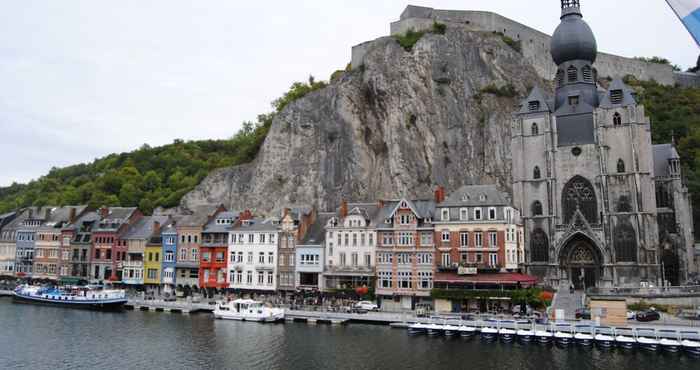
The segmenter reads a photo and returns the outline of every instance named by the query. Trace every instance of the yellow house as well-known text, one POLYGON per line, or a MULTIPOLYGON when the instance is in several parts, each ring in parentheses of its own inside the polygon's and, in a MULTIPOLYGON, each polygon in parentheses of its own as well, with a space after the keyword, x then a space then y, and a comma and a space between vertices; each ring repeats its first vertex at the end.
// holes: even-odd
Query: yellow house
POLYGON ((162 264, 162 244, 153 242, 160 239, 153 238, 146 246, 144 252, 144 285, 148 291, 158 291, 162 282, 161 278, 162 264))

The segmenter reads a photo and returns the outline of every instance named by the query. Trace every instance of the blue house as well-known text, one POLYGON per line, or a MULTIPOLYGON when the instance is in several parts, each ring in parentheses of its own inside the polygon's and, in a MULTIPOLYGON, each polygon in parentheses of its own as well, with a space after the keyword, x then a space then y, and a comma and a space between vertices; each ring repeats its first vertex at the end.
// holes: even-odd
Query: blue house
POLYGON ((176 268, 177 246, 177 230, 173 222, 162 229, 162 254, 163 256, 161 274, 161 280, 163 284, 163 291, 166 293, 174 294, 176 285, 176 268))

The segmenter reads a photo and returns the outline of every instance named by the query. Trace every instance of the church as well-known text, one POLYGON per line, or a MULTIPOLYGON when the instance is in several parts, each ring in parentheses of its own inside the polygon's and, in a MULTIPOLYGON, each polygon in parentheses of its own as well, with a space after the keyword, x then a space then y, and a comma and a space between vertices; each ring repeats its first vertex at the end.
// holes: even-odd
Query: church
POLYGON ((693 271, 693 234, 690 198, 682 176, 679 156, 672 144, 653 145, 651 139, 651 123, 642 105, 638 104, 635 92, 619 78, 608 82, 606 89, 599 86, 595 62, 598 54, 595 36, 583 18, 579 0, 562 0, 562 16, 551 42, 551 55, 557 67, 554 96, 549 96, 536 86, 521 105, 512 122, 513 196, 515 206, 521 210, 524 224, 525 272, 540 277, 547 285, 567 287, 572 284, 579 289, 594 287, 634 287, 684 283, 693 271))

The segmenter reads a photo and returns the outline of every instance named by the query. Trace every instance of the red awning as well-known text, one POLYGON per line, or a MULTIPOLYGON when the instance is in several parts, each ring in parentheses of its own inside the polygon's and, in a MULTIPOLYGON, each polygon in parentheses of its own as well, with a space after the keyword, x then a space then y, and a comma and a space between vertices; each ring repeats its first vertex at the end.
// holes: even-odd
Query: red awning
POLYGON ((495 284, 510 284, 514 285, 519 283, 522 285, 535 285, 538 281, 537 277, 529 275, 517 273, 490 273, 471 275, 459 275, 455 273, 436 273, 434 280, 434 282, 460 284, 458 283, 495 284))

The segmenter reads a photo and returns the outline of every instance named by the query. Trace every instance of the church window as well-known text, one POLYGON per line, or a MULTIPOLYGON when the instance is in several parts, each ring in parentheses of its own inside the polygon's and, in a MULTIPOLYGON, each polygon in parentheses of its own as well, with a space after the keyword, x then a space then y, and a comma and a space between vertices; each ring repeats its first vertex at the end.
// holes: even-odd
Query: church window
POLYGON ((579 103, 579 96, 577 95, 573 96, 569 96, 568 98, 568 101, 569 105, 574 106, 578 105, 579 103))
POLYGON ((539 131, 537 123, 533 123, 531 131, 533 136, 539 135, 539 131))
POLYGON ((582 68, 582 70, 583 80, 587 82, 592 82, 593 80, 592 74, 592 70, 590 66, 587 65, 582 68))
POLYGON ((535 201, 532 206, 532 212, 533 216, 539 216, 543 215, 543 207, 541 202, 539 201, 535 201))
POLYGON ((531 262, 549 262, 548 253, 548 238, 546 234, 543 230, 538 228, 533 231, 531 235, 530 245, 531 247, 531 262))
POLYGON ((564 71, 562 70, 558 70, 556 77, 557 83, 559 87, 563 86, 564 82, 564 71))
POLYGON ((576 82, 578 78, 578 71, 576 67, 572 66, 570 66, 567 70, 567 76, 568 82, 576 82))
POLYGON ((637 251, 636 234, 634 228, 629 223, 625 222, 615 227, 614 234, 615 250, 617 262, 636 262, 637 258, 636 257, 637 251))
POLYGON ((534 170, 533 171, 533 178, 536 179, 540 179, 541 177, 541 172, 539 166, 535 166, 534 170))
POLYGON ((619 159, 617 163, 617 172, 620 173, 625 173, 626 171, 625 164, 623 160, 621 159, 619 159))
POLYGON ((577 157, 582 154, 582 149, 579 147, 574 147, 572 150, 572 155, 576 156, 577 157))
POLYGON ((620 114, 616 112, 613 116, 613 125, 616 126, 620 126, 622 123, 622 118, 620 114))
POLYGON ((539 111, 540 109, 540 102, 538 101, 530 101, 528 104, 529 111, 534 112, 539 111))
POLYGON ((616 90, 611 90, 610 93, 610 100, 612 104, 621 104, 623 100, 623 91, 618 89, 616 90))
POLYGON ((573 219, 575 213, 578 209, 589 223, 597 223, 597 203, 595 191, 591 183, 586 179, 581 176, 574 176, 565 186, 562 193, 562 207, 564 214, 564 220, 565 224, 569 224, 573 219))

